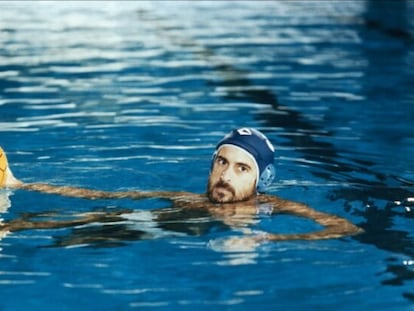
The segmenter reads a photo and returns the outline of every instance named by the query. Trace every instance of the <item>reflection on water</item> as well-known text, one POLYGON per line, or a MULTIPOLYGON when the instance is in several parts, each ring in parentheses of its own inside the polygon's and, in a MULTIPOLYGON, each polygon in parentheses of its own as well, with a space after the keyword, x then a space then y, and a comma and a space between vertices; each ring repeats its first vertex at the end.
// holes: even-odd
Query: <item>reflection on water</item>
MULTIPOLYGON (((258 127, 276 144, 278 181, 270 191, 315 205, 319 204, 318 195, 326 199, 324 210, 340 214, 358 223, 367 231, 352 241, 354 248, 373 246, 387 253, 385 265, 377 268, 382 274, 378 283, 402 286, 413 283, 412 264, 413 252, 411 200, 414 196, 413 145, 413 29, 413 4, 409 1, 392 1, 303 2, 276 1, 259 3, 239 2, 165 2, 161 5, 149 2, 61 3, 4 2, 0 4, 0 144, 7 150, 16 175, 27 181, 43 181, 113 190, 129 188, 204 191, 211 151, 218 139, 231 128, 242 125, 258 127)), ((48 245, 68 246, 74 243, 101 246, 129 246, 131 241, 150 240, 160 232, 128 227, 124 222, 72 229, 70 234, 55 232, 53 237, 44 237, 48 245)), ((30 207, 30 212, 41 212, 52 203, 79 211, 96 208, 88 203, 73 204, 53 198, 17 193, 10 200, 7 194, 1 204, 4 217, 11 218, 30 207)), ((222 253, 223 257, 208 258, 219 266, 259 263, 265 254, 241 249, 226 253, 221 235, 227 231, 215 223, 203 222, 197 218, 196 227, 207 225, 214 232, 200 234, 201 238, 213 234, 210 248, 222 253)), ((186 235, 169 236, 171 253, 193 249, 203 253, 203 245, 186 239, 190 232, 175 229, 193 228, 194 223, 178 222, 164 223, 161 232, 177 231, 186 235)), ((241 293, 252 292, 252 297, 276 293, 267 291, 271 287, 268 283, 265 288, 239 288, 241 293)), ((249 299, 236 294, 222 299, 242 304, 249 299)), ((31 232, 11 240, 31 244, 31 232)), ((209 265, 207 261, 190 252, 194 256, 193 265, 209 265)), ((286 246, 286 261, 295 261, 292 247, 286 246)), ((412 291, 403 286, 403 298, 413 300, 412 291)), ((134 301, 131 306, 151 305, 134 301)), ((212 295, 204 300, 217 302, 212 295)), ((282 246, 274 254, 280 256, 282 246)))

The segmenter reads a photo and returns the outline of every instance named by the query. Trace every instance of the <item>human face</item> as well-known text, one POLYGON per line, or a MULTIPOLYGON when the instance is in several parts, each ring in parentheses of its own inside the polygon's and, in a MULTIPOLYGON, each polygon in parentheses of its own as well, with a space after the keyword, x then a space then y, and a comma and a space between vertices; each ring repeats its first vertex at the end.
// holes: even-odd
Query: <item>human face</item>
POLYGON ((238 147, 230 145, 223 145, 219 150, 215 158, 208 182, 207 194, 210 200, 215 203, 230 203, 248 200, 256 195, 256 184, 258 173, 257 165, 252 157, 245 151, 238 147))

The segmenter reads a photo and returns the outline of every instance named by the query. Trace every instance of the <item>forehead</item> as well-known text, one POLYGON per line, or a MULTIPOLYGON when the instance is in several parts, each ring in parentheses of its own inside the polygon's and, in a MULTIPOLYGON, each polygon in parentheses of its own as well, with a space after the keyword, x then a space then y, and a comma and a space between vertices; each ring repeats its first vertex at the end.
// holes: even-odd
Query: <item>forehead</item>
POLYGON ((251 167, 255 167, 255 161, 254 161, 252 156, 244 150, 236 146, 228 145, 223 145, 219 150, 217 156, 220 156, 226 159, 227 161, 241 164, 245 164, 251 167))

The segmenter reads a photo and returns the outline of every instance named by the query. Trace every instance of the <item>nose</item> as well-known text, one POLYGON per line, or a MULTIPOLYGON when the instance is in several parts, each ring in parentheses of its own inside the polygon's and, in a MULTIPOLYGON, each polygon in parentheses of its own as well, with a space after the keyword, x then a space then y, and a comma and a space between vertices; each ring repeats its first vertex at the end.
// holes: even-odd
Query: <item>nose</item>
POLYGON ((220 177, 222 178, 220 179, 226 182, 230 182, 231 180, 231 171, 229 167, 227 167, 227 168, 223 170, 220 177))

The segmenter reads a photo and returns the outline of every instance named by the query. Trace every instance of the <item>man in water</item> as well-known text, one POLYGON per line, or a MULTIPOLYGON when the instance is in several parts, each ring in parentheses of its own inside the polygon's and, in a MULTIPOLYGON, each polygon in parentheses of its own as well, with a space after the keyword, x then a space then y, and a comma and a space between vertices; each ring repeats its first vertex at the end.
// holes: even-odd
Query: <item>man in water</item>
MULTIPOLYGON (((46 193, 89 199, 111 199, 124 198, 139 199, 156 198, 168 200, 172 203, 173 207, 182 210, 204 210, 227 225, 234 227, 247 225, 258 214, 290 214, 310 219, 323 226, 322 230, 306 233, 283 234, 271 233, 263 233, 249 236, 249 241, 259 242, 266 241, 295 240, 301 239, 310 240, 336 238, 361 233, 360 229, 345 219, 315 210, 301 203, 285 200, 279 197, 263 194, 271 184, 275 176, 274 161, 274 148, 266 136, 257 130, 250 128, 240 128, 232 131, 218 143, 214 152, 209 175, 206 194, 197 194, 186 192, 154 191, 155 192, 133 191, 109 192, 80 188, 37 183, 27 184, 15 178, 10 169, 4 152, 0 147, 0 187, 38 191, 46 193)), ((93 213, 78 214, 78 219, 59 221, 31 221, 27 219, 16 219, 0 225, 0 230, 6 232, 40 228, 57 228, 85 224, 95 221, 112 221, 121 217, 120 213, 115 212, 93 213)), ((161 210, 153 212, 155 221, 167 216, 161 210)), ((133 210, 126 213, 134 213, 133 210)))

